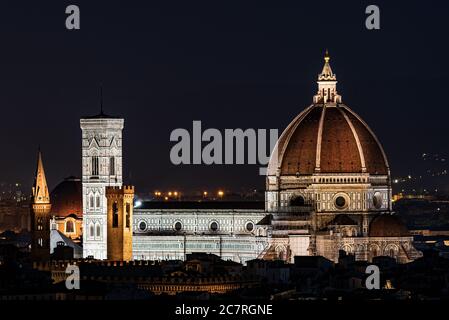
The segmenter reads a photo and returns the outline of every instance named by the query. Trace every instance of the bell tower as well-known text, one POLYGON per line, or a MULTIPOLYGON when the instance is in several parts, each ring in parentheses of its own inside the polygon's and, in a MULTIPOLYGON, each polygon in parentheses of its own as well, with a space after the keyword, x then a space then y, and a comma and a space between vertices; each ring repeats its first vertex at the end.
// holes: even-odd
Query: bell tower
POLYGON ((80 125, 82 132, 82 181, 83 203, 83 258, 92 257, 96 259, 107 259, 107 219, 106 186, 114 186, 118 187, 122 186, 122 132, 124 125, 124 119, 110 116, 103 113, 103 109, 97 116, 83 117, 80 121, 80 125))
POLYGON ((51 206, 49 193, 44 170, 41 151, 39 149, 38 154, 37 166, 34 184, 32 190, 32 203, 31 205, 32 217, 31 221, 32 225, 32 245, 31 252, 33 260, 48 260, 50 256, 50 216, 51 206))
POLYGON ((113 261, 129 261, 133 259, 132 250, 133 224, 133 210, 134 186, 124 186, 122 187, 106 187, 107 209, 107 259, 113 261))

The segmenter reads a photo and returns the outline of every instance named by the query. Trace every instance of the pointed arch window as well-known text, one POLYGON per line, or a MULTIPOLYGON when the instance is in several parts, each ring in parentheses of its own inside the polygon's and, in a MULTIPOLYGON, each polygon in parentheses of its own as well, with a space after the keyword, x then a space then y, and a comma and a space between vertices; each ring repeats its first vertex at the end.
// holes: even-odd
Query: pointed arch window
POLYGON ((66 222, 66 226, 65 229, 66 233, 73 233, 74 231, 74 225, 73 221, 69 220, 66 222))
POLYGON ((100 224, 97 224, 96 227, 96 237, 99 238, 101 237, 101 229, 100 224))
POLYGON ((94 195, 90 195, 89 199, 90 203, 89 204, 90 208, 94 208, 94 195))
POLYGON ((100 208, 101 204, 100 196, 98 193, 96 196, 96 207, 99 208, 100 208))
POLYGON ((89 236, 93 238, 95 235, 94 230, 94 226, 92 223, 89 228, 89 236))

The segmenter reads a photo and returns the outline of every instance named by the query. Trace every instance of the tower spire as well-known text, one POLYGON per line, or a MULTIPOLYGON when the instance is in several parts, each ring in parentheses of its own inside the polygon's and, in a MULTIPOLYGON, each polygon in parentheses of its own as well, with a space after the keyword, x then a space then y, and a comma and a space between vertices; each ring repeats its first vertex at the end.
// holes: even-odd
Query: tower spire
POLYGON ((50 200, 46 178, 42 158, 42 154, 39 146, 38 153, 38 157, 37 166, 34 184, 32 191, 33 195, 33 204, 49 204, 50 200))
POLYGON ((31 204, 31 231, 32 235, 31 252, 33 260, 48 260, 50 253, 50 217, 51 207, 50 198, 48 190, 40 148, 39 147, 36 174, 34 184, 32 190, 33 196, 33 200, 31 204))
POLYGON ((103 86, 101 82, 100 85, 100 115, 103 115, 104 114, 103 109, 103 86))
POLYGON ((322 71, 318 76, 318 91, 313 100, 315 104, 316 103, 341 103, 341 96, 337 92, 336 87, 337 81, 336 74, 333 73, 329 62, 330 60, 330 56, 328 50, 326 49, 324 57, 324 65, 322 71))

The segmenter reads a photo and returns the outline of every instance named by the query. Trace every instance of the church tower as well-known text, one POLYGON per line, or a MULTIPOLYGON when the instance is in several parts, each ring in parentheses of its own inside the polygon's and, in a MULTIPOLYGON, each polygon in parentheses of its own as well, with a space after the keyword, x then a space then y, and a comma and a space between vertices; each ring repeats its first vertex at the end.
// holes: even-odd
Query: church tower
POLYGON ((50 213, 51 209, 50 198, 44 170, 41 151, 39 149, 35 181, 32 190, 32 203, 31 205, 32 217, 31 221, 32 225, 32 260, 48 260, 50 256, 50 213))
POLYGON ((133 210, 134 186, 124 186, 122 187, 106 187, 107 209, 107 259, 113 261, 129 261, 133 259, 132 250, 133 224, 133 210))
POLYGON ((106 186, 114 186, 118 187, 122 186, 122 132, 124 125, 124 119, 108 116, 101 111, 98 115, 80 119, 80 125, 82 132, 82 181, 83 203, 83 255, 85 258, 90 257, 97 259, 107 259, 107 214, 106 191, 106 186))

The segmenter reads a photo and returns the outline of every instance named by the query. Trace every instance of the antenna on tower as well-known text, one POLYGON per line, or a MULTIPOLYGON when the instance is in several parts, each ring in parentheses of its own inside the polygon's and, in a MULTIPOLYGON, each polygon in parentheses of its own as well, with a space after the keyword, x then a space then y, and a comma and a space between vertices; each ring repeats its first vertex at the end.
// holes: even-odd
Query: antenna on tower
POLYGON ((105 114, 103 112, 103 86, 101 82, 100 85, 100 115, 101 115, 105 114))

